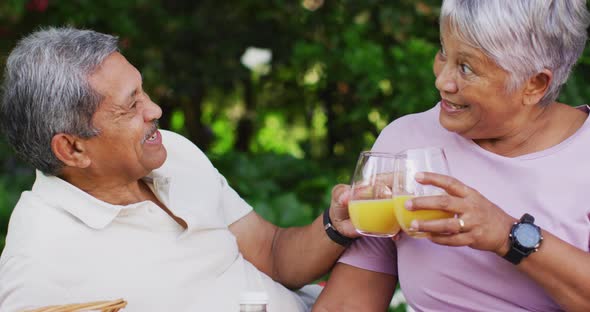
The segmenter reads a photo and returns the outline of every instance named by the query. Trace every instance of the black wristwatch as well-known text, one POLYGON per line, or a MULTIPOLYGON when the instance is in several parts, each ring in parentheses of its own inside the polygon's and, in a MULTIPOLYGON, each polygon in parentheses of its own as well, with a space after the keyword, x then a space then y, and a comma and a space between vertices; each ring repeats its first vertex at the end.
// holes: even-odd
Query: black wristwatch
POLYGON ((331 220, 329 214, 329 208, 324 211, 323 216, 323 222, 326 233, 331 240, 340 245, 344 247, 348 247, 354 240, 355 239, 344 236, 335 229, 331 222, 331 220))
POLYGON ((523 259, 539 249, 543 239, 540 227, 534 224, 534 217, 529 214, 525 213, 518 222, 515 222, 509 235, 510 244, 510 248, 508 252, 503 258, 516 265, 520 263, 523 259))

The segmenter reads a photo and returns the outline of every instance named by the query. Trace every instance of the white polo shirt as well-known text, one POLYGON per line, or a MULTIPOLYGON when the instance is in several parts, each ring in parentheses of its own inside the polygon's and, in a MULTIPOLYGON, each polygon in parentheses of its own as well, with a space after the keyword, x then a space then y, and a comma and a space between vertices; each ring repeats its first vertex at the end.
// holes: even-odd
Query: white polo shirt
POLYGON ((163 166, 144 179, 162 203, 189 225, 186 231, 154 203, 147 201, 125 206, 112 205, 97 199, 59 178, 38 173, 32 190, 23 193, 11 216, 5 248, 0 259, 0 311, 9 312, 49 305, 125 298, 128 302, 127 312, 166 311, 238 311, 238 299, 241 292, 249 290, 265 290, 270 296, 269 311, 303 311, 305 306, 299 297, 257 270, 252 264, 242 258, 235 238, 227 227, 253 210, 228 184, 199 149, 187 139, 171 132, 161 131, 169 155, 163 166))

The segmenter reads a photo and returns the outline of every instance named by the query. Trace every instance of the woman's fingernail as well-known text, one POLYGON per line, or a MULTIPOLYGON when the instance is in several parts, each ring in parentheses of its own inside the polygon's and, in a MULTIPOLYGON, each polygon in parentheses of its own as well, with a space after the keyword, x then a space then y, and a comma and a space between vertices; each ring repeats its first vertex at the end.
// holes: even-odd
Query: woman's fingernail
POLYGON ((404 205, 407 210, 412 210, 413 204, 412 200, 406 200, 404 205))
POLYGON ((410 226, 409 230, 412 231, 418 231, 418 222, 417 220, 413 220, 410 225, 410 226))
POLYGON ((419 172, 415 174, 415 179, 418 180, 422 180, 424 177, 424 173, 420 172, 419 172))

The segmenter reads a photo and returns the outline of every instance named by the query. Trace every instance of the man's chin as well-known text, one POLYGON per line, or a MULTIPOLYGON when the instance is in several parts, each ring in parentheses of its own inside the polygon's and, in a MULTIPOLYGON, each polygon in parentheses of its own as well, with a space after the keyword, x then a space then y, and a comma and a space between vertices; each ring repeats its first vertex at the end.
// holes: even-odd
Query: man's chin
POLYGON ((157 155, 151 155, 150 159, 147 159, 145 163, 146 165, 145 167, 150 169, 150 171, 153 170, 160 168, 165 162, 167 158, 167 153, 166 149, 162 146, 162 150, 158 151, 157 155))

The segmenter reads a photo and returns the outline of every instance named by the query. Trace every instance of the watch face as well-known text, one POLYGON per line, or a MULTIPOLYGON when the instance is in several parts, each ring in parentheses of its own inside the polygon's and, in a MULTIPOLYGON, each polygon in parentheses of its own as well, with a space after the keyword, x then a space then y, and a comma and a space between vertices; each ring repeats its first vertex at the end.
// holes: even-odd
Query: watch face
POLYGON ((527 223, 523 223, 518 225, 514 232, 514 236, 517 242, 522 246, 526 248, 533 248, 539 243, 540 239, 540 233, 538 229, 534 225, 527 223))

